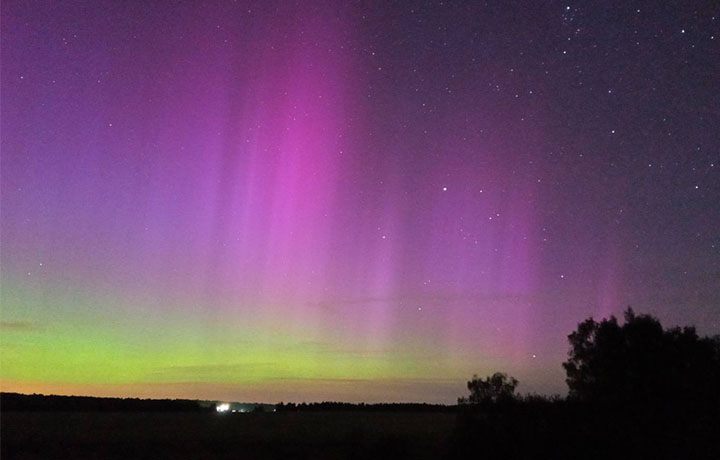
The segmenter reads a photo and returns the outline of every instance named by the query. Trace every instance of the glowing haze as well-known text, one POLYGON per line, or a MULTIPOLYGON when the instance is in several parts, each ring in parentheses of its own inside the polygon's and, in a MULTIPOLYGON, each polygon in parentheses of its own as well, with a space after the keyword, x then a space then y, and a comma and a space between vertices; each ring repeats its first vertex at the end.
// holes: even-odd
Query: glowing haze
POLYGON ((469 376, 506 370, 521 381, 520 391, 562 392, 566 337, 584 317, 618 314, 628 303, 671 324, 697 323, 702 333, 720 333, 718 229, 720 222, 718 99, 708 79, 719 67, 701 53, 717 46, 718 20, 688 10, 638 13, 621 3, 621 15, 564 5, 445 3, 434 5, 358 5, 340 2, 159 2, 42 2, 9 2, 2 4, 2 314, 1 371, 3 391, 238 400, 455 401, 469 376), (650 42, 660 24, 669 36, 664 42, 650 42), (662 59, 653 74, 646 65, 662 59))

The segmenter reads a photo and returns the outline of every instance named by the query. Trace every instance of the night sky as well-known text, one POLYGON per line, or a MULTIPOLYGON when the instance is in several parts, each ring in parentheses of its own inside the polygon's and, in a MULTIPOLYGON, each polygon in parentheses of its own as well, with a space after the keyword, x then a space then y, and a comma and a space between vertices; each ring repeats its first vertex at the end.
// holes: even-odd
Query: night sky
POLYGON ((583 318, 620 314, 627 306, 659 317, 666 326, 695 324, 701 334, 720 334, 720 5, 715 1, 640 2, 628 1, 367 2, 317 1, 4 1, 2 5, 1 133, 2 391, 259 401, 318 400, 455 402, 471 375, 505 371, 520 379, 519 392, 563 393, 567 336, 583 318))

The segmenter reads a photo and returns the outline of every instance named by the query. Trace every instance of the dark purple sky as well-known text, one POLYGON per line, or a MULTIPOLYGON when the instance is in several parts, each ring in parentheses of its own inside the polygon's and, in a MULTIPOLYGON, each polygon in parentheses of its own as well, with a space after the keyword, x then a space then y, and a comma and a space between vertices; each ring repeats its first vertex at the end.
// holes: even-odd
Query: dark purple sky
POLYGON ((626 306, 658 316, 666 325, 695 324, 702 334, 720 334, 720 8, 715 1, 421 2, 261 1, 72 2, 11 0, 2 3, 2 277, 4 385, 21 391, 255 399, 419 400, 453 402, 472 373, 510 372, 521 380, 521 391, 565 392, 561 364, 567 351, 566 337, 582 319, 620 313, 626 306))

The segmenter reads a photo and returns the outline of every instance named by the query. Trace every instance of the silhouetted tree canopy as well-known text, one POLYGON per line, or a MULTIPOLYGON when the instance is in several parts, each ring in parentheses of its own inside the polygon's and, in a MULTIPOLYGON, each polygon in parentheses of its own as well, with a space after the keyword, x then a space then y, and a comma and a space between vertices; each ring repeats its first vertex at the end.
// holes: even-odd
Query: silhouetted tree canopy
POLYGON ((417 403, 358 403, 358 404, 343 402, 324 401, 324 402, 303 403, 299 404, 291 403, 280 403, 275 406, 276 412, 329 412, 333 411, 340 412, 449 412, 453 410, 453 406, 437 404, 417 403))
POLYGON ((570 347, 568 360, 562 365, 566 371, 570 397, 590 401, 629 402, 636 404, 648 404, 672 401, 683 404, 691 402, 717 405, 720 385, 720 340, 716 338, 699 337, 693 327, 675 328, 664 330, 659 320, 649 315, 636 315, 630 307, 624 314, 624 324, 620 325, 614 316, 598 322, 590 318, 579 324, 577 330, 568 336, 570 347))
POLYGON ((206 404, 198 400, 164 399, 112 398, 77 396, 43 395, 39 394, 28 395, 24 394, 0 392, 0 411, 45 412, 189 412, 214 412, 214 405, 206 404))
POLYGON ((515 399, 515 390, 519 382, 514 377, 510 377, 504 373, 497 372, 483 380, 476 375, 466 383, 471 395, 467 398, 462 397, 458 399, 458 404, 484 404, 508 401, 515 399))

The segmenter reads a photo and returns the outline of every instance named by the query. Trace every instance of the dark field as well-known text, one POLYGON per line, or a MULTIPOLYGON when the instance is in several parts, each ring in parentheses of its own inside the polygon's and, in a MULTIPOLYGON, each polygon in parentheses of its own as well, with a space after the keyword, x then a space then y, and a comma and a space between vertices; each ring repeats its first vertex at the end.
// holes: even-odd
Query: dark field
POLYGON ((224 459, 237 458, 280 459, 400 459, 476 458, 531 459, 720 459, 720 425, 716 411, 688 413, 681 411, 647 413, 557 402, 534 405, 529 403, 477 410, 449 412, 329 411, 303 411, 268 413, 226 414, 203 412, 3 412, 0 421, 2 429, 2 459, 156 459, 171 458, 224 459))
POLYGON ((111 458, 301 458, 314 459, 337 458, 436 458, 448 456, 446 450, 456 422, 455 413, 311 412, 232 414, 202 413, 2 412, 2 459, 70 458, 74 459, 111 458))

